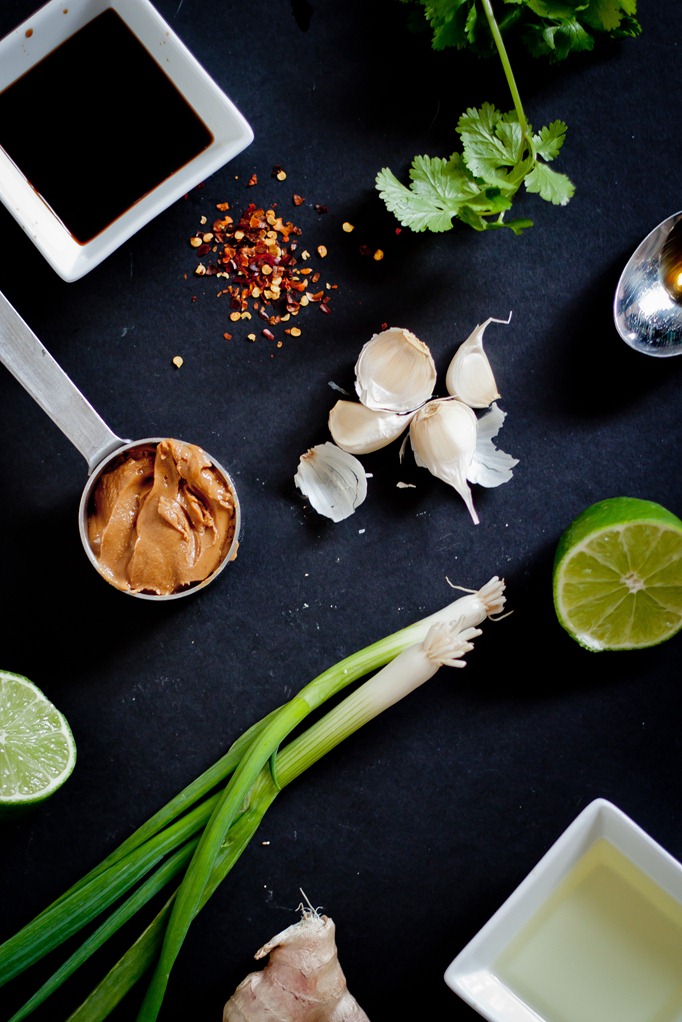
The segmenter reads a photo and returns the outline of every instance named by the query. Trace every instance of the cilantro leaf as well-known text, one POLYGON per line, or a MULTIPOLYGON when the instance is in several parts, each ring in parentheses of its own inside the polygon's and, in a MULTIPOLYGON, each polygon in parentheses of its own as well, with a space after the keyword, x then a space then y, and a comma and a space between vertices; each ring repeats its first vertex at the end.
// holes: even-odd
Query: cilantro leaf
POLYGON ((541 198, 556 205, 566 205, 574 193, 574 186, 566 175, 558 173, 543 163, 537 162, 525 179, 525 186, 529 192, 539 194, 541 198))
POLYGON ((451 229, 455 217, 479 230, 484 230, 492 226, 512 226, 500 218, 511 206, 511 199, 499 189, 476 180, 467 169, 459 153, 455 153, 450 159, 424 156, 416 156, 410 168, 410 187, 401 183, 389 168, 383 168, 376 176, 376 186, 385 204, 402 225, 418 232, 428 230, 438 233, 451 229), (492 223, 485 218, 495 216, 500 222, 492 223))
POLYGON ((452 228, 452 218, 466 197, 466 175, 463 171, 458 157, 451 160, 418 156, 414 159, 410 172, 412 184, 409 188, 402 184, 388 168, 383 168, 377 175, 376 186, 386 206, 396 217, 402 225, 418 232, 428 230, 439 233, 452 228))
MULTIPOLYGON (((591 50, 599 39, 634 37, 641 33, 641 26, 637 20, 637 0, 498 0, 496 7, 499 30, 506 38, 517 37, 532 56, 546 58, 553 62, 564 60, 572 53, 591 50)), ((469 50, 479 56, 488 56, 495 52, 485 19, 478 14, 476 0, 402 0, 416 16, 418 11, 431 34, 433 48, 440 50, 450 47, 469 50)))
POLYGON ((562 121, 556 120, 547 127, 542 128, 539 133, 533 136, 533 143, 537 154, 545 160, 550 161, 556 158, 564 142, 567 129, 567 126, 562 121))
POLYGON ((455 152, 449 159, 421 155, 415 157, 409 170, 410 186, 403 185, 389 168, 383 168, 376 176, 376 187, 388 210, 394 214, 402 225, 416 231, 442 232, 451 229, 454 217, 479 231, 507 226, 517 234, 533 223, 524 219, 505 221, 504 215, 511 207, 513 198, 524 181, 527 190, 554 204, 562 205, 569 201, 574 189, 569 179, 538 160, 538 156, 550 161, 556 157, 564 141, 566 125, 558 120, 528 138, 514 111, 502 114, 493 104, 486 103, 480 108, 469 108, 458 120, 457 131, 463 142, 463 153, 455 152))
POLYGON ((522 167, 525 145, 521 126, 516 118, 508 118, 495 111, 496 118, 485 118, 488 126, 486 131, 482 120, 477 130, 472 130, 476 122, 471 115, 477 111, 467 111, 466 120, 461 118, 457 129, 463 141, 463 159, 473 175, 498 186, 513 191, 517 189, 520 179, 530 167, 522 167))
POLYGON ((559 24, 529 24, 524 31, 524 41, 531 55, 538 57, 545 56, 554 62, 564 60, 571 52, 591 51, 594 46, 594 38, 575 17, 563 21, 559 24))

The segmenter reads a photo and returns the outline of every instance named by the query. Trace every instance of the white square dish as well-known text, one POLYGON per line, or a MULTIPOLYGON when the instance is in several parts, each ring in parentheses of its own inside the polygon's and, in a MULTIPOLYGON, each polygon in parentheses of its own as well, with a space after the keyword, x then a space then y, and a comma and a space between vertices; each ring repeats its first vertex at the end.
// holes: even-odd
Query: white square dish
POLYGON ((610 802, 598 798, 584 809, 496 913, 446 969, 445 981, 455 992, 489 1022, 682 1022, 682 865, 610 802))
POLYGON ((144 225, 243 150, 254 139, 250 125, 147 0, 52 0, 0 41, 0 199, 63 280, 75 281, 101 262, 144 225))

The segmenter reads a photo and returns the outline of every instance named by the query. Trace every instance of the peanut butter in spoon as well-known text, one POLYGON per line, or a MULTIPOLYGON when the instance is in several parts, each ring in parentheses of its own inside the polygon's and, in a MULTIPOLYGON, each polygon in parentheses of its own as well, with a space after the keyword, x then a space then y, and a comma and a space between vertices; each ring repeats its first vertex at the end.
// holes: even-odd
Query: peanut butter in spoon
POLYGON ((169 595, 196 585, 213 574, 231 550, 235 538, 236 518, 235 495, 228 481, 200 447, 172 439, 164 439, 156 443, 146 443, 123 452, 103 473, 94 490, 88 517, 88 538, 102 575, 113 585, 124 591, 169 595))

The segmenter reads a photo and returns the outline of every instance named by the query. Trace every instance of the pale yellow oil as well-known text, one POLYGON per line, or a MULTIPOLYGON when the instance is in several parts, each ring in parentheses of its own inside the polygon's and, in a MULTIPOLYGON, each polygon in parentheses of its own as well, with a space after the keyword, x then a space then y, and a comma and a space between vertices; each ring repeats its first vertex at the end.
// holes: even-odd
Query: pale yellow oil
POLYGON ((546 1022, 682 1022, 682 904, 659 887, 606 839, 600 839, 592 846, 494 964, 495 974, 546 1022))

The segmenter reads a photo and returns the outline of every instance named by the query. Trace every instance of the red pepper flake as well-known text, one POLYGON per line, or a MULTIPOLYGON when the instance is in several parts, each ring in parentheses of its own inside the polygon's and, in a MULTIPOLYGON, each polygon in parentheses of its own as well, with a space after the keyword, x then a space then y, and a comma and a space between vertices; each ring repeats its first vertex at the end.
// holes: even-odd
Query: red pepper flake
POLYGON ((247 183, 247 187, 252 187, 258 184, 258 179, 256 173, 253 173, 250 177, 247 183))
POLYGON ((328 206, 320 204, 315 204, 314 208, 317 213, 321 215, 328 213, 328 206))
POLYGON ((295 193, 292 197, 293 204, 297 207, 301 206, 305 201, 304 197, 295 193))
MULTIPOLYGON (((227 215, 230 205, 225 202, 217 206, 220 215, 211 226, 203 217, 205 227, 190 238, 190 244, 202 259, 195 265, 195 275, 220 277, 222 287, 216 294, 229 300, 229 320, 235 324, 256 314, 268 324, 260 333, 269 340, 276 340, 271 328, 286 322, 297 315, 311 303, 319 305, 325 313, 329 313, 329 291, 338 286, 327 283, 315 292, 308 291, 308 277, 313 274, 313 283, 320 282, 320 272, 309 266, 298 267, 298 239, 302 233, 299 227, 279 215, 276 204, 266 209, 250 201, 240 216, 227 215)), ((317 245, 318 258, 324 258, 327 251, 325 245, 317 245)), ((293 336, 300 336, 301 330, 291 326, 287 331, 293 336)), ((300 258, 309 259, 311 254, 304 249, 300 258)), ((256 335, 250 333, 247 338, 254 340, 256 335)))

